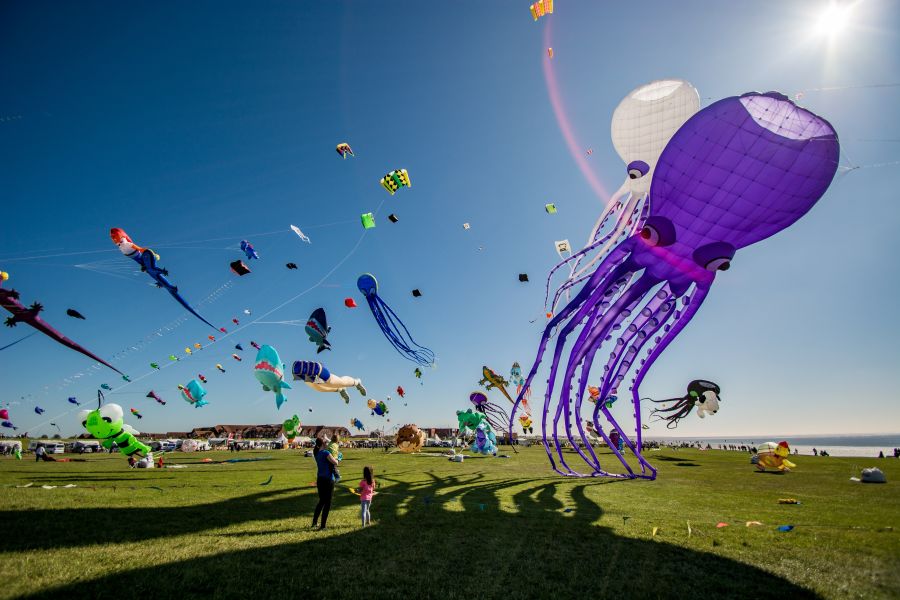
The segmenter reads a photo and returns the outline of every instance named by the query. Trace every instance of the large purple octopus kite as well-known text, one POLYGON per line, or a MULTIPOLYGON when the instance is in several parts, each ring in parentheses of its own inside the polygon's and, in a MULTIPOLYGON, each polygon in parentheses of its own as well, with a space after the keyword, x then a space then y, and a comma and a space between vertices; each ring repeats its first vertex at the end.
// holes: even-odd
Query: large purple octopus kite
MULTIPOLYGON (((653 363, 696 314, 719 271, 727 270, 737 250, 766 239, 791 225, 811 209, 828 188, 839 163, 839 141, 830 123, 793 103, 783 94, 768 92, 725 98, 698 112, 677 131, 660 156, 650 187, 649 209, 642 230, 619 244, 598 266, 580 292, 547 324, 523 391, 531 386, 549 341, 557 327, 561 326, 550 366, 542 422, 543 442, 553 469, 563 475, 656 479, 656 470, 642 456, 642 435, 639 386, 653 363), (611 473, 603 469, 588 440, 579 415, 595 354, 607 341, 610 351, 591 421, 628 473, 611 473), (615 394, 633 365, 637 370, 629 389, 634 407, 635 435, 630 438, 610 413, 605 400, 615 394), (567 465, 556 429, 563 418, 567 439, 593 472, 579 474, 567 465), (598 419, 600 411, 640 463, 640 473, 636 473, 610 441, 598 419), (549 414, 560 367, 563 378, 548 438, 549 414), (566 360, 561 360, 569 335, 581 328, 566 360), (646 346, 646 358, 638 358, 646 346), (578 386, 573 400, 573 382, 578 386)), ((509 421, 510 432, 523 395, 519 393, 509 421)))

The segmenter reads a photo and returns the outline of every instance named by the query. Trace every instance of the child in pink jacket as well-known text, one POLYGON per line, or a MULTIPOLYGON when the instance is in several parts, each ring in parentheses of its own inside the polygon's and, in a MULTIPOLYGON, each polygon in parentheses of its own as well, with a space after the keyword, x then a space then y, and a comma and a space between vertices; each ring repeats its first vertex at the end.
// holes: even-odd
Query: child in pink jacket
POLYGON ((371 523, 370 508, 373 496, 375 493, 375 481, 372 467, 366 466, 363 471, 363 478, 359 484, 359 492, 361 503, 361 517, 362 525, 365 526, 371 523))

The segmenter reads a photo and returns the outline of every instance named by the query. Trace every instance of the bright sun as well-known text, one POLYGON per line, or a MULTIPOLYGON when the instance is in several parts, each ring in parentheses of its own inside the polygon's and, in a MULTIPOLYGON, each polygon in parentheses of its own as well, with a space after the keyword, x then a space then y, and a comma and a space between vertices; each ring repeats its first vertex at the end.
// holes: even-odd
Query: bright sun
POLYGON ((821 35, 829 37, 836 37, 842 33, 846 28, 850 19, 850 13, 856 3, 846 2, 831 2, 820 16, 816 25, 816 31, 821 35))

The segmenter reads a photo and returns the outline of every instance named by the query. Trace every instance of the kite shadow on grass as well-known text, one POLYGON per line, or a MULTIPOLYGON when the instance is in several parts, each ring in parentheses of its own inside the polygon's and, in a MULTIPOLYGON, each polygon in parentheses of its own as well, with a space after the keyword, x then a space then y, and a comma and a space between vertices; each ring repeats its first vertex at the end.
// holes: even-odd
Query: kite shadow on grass
MULTIPOLYGON (((269 597, 275 584, 282 589, 303 589, 311 595, 402 597, 413 594, 446 598, 499 597, 660 597, 816 597, 810 591, 756 567, 712 554, 688 549, 658 540, 621 537, 603 525, 604 508, 587 497, 587 489, 602 482, 517 479, 483 481, 479 476, 441 477, 425 474, 415 482, 405 482, 381 476, 381 491, 371 506, 374 526, 361 530, 358 525, 358 500, 339 483, 327 534, 308 529, 316 497, 310 487, 275 490, 190 507, 81 509, 5 512, 7 551, 135 541, 209 531, 203 538, 217 535, 212 529, 288 518, 296 522, 277 531, 306 530, 312 538, 261 547, 245 548, 168 562, 163 555, 148 564, 140 547, 127 549, 120 559, 134 568, 43 590, 29 597, 112 597, 126 589, 133 596, 269 597), (346 526, 348 513, 352 514, 351 527, 346 526)), ((220 534, 234 540, 239 533, 220 534)))

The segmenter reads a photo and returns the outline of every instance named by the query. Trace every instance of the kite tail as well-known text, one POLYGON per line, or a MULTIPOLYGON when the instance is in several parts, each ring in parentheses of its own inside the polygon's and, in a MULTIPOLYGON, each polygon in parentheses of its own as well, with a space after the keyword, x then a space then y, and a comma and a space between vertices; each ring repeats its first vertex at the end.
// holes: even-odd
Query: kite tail
POLYGON ((182 296, 173 288, 166 288, 172 296, 175 299, 185 308, 191 313, 199 319, 217 331, 219 331, 217 328, 204 318, 192 308, 182 296))
POLYGON ((107 362, 54 329, 41 320, 37 319, 34 321, 24 321, 39 331, 47 335, 61 344, 84 355, 101 364, 113 370, 125 378, 125 374, 107 362))

